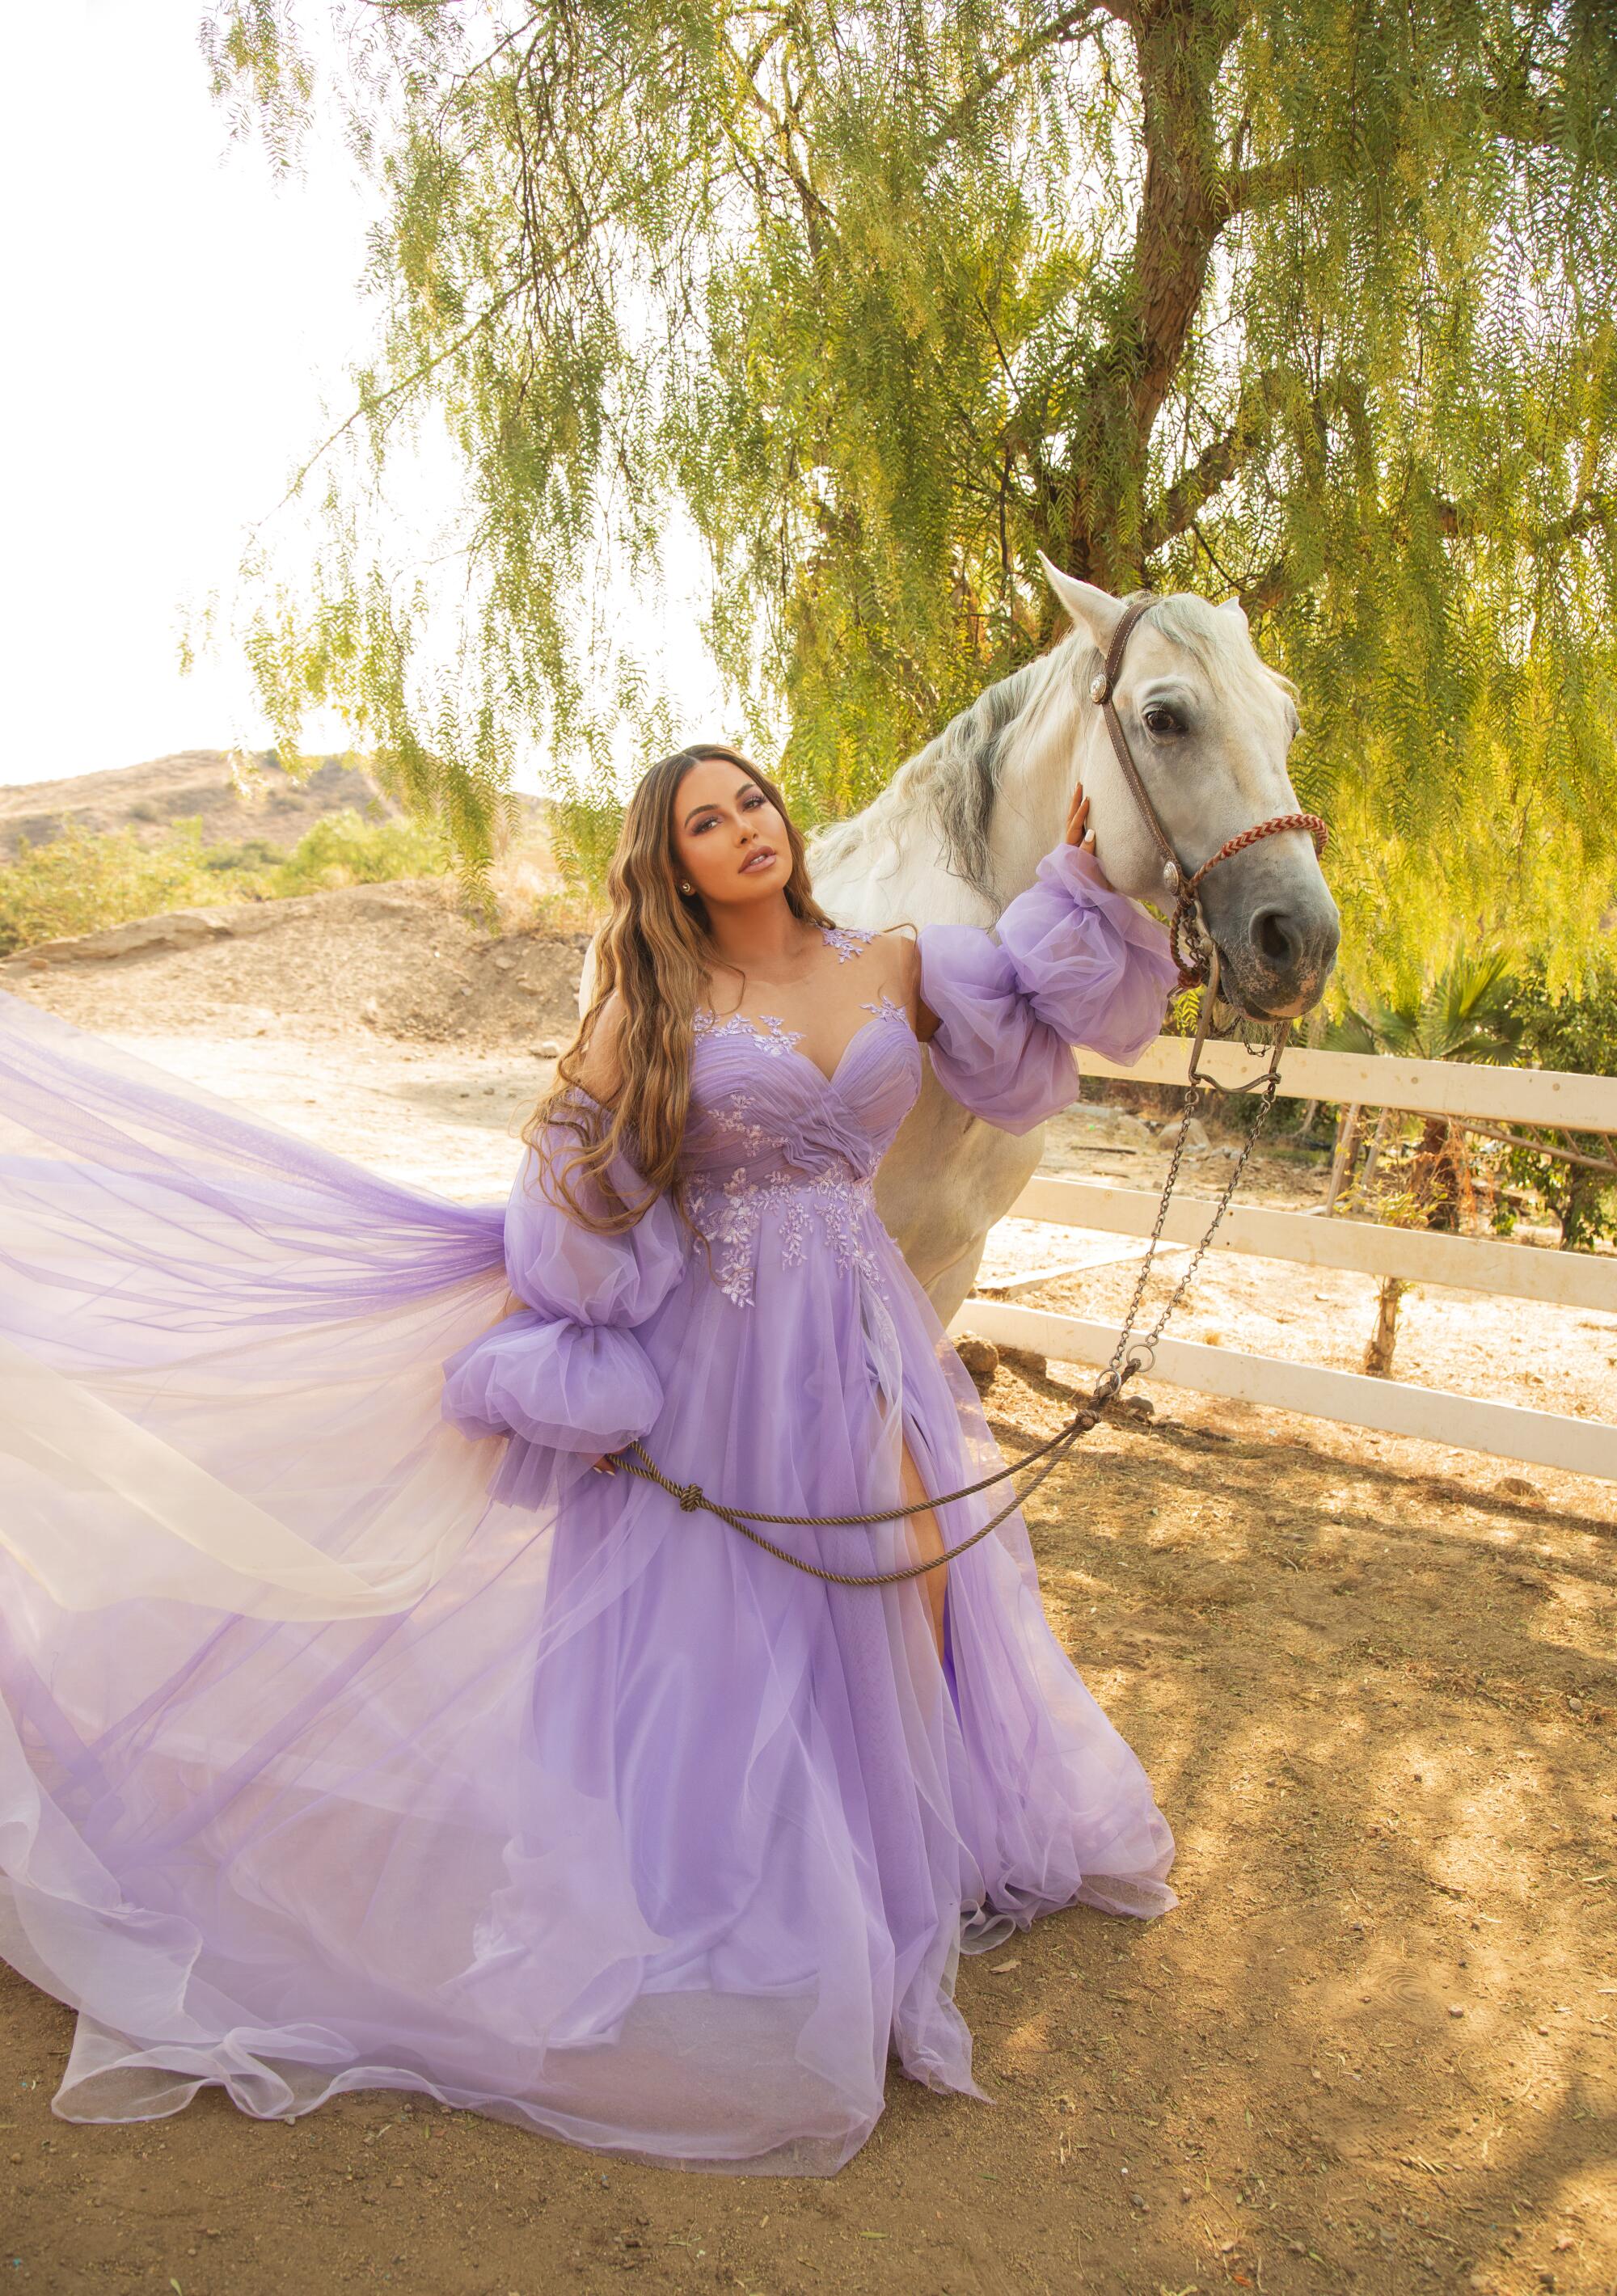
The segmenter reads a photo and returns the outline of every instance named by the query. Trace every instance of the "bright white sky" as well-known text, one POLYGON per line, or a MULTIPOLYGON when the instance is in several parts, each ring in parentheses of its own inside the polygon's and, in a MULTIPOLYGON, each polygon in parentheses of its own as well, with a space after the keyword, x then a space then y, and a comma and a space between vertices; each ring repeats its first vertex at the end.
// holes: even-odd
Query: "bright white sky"
MULTIPOLYGON (((203 0, 56 0, 14 10, 8 23, 9 96, 0 115, 0 200, 12 224, 8 252, 11 351, 0 376, 10 445, 0 618, 10 737, 0 758, 0 780, 15 783, 124 765, 185 749, 267 744, 245 673, 226 649, 182 677, 176 653, 182 609, 231 583, 247 529, 271 510, 325 423, 322 403, 346 412, 345 368, 367 344, 366 316, 356 294, 366 201, 335 135, 310 152, 303 178, 278 181, 259 148, 227 144, 226 115, 211 102, 196 37, 203 0)), ((695 730, 726 722, 690 609, 677 603, 661 621, 662 654, 695 730)), ((308 748, 342 747, 341 726, 309 725, 308 748)))

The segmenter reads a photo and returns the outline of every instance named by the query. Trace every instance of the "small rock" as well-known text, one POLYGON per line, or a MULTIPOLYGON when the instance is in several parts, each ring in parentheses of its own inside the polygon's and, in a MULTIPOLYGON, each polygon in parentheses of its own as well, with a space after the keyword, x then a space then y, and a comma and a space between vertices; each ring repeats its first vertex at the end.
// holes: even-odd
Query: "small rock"
MULTIPOLYGON (((1207 1150, 1211 1144, 1206 1130, 1200 1119, 1191 1118, 1186 1134, 1186 1149, 1187 1153, 1196 1153, 1207 1150)), ((1185 1121, 1181 1119, 1164 1126, 1157 1136, 1156 1144, 1159 1148, 1170 1150, 1178 1144, 1181 1130, 1185 1128, 1185 1121)))
POLYGON ((990 1383, 999 1367, 999 1351, 992 1342, 964 1333, 956 1344, 956 1350, 968 1374, 980 1387, 990 1383))
POLYGON ((1449 2005, 1449 2013, 1451 2018, 1461 2018, 1465 2013, 1463 2006, 1458 2005, 1449 2005))
POLYGON ((1541 1496, 1540 1488, 1527 1479, 1514 1474, 1501 1478, 1495 1488, 1498 1495, 1520 1498, 1535 1498, 1541 1496))
POLYGON ((1085 1146, 1129 1152, 1146 1152, 1154 1144, 1150 1126, 1130 1113, 1101 1105, 1083 1107, 1076 1115, 1076 1126, 1085 1146))
POLYGON ((539 1042, 534 1048, 538 1057, 551 1059, 559 1057, 562 1050, 560 1043, 555 1038, 547 1038, 539 1042))

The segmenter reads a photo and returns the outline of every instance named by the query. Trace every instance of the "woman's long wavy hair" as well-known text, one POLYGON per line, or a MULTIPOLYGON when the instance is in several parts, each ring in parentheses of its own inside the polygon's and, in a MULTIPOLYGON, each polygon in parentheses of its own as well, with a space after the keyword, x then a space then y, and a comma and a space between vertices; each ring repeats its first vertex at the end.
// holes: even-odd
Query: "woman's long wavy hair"
POLYGON ((694 1227, 684 1197, 681 1152, 689 1112, 694 1021, 713 953, 702 895, 682 893, 675 842, 675 809, 679 785, 691 767, 708 759, 726 760, 747 775, 775 804, 785 823, 792 867, 784 891, 789 908, 804 922, 832 924, 811 891, 802 839, 776 786, 748 758, 722 745, 702 744, 677 751, 647 769, 630 798, 605 881, 612 913, 597 938, 595 993, 574 1038, 559 1057, 554 1081, 522 1129, 524 1141, 538 1149, 547 1128, 570 1130, 581 1145, 562 1170, 557 1159, 548 1159, 546 1175, 561 1193, 551 1199, 595 1232, 615 1234, 633 1226, 659 1195, 669 1193, 687 1228, 694 1227), (605 1004, 615 989, 623 1010, 615 1046, 622 1082, 612 1107, 603 1112, 579 1074, 605 1004), (647 1183, 644 1195, 630 1205, 611 1183, 607 1168, 621 1150, 647 1183))

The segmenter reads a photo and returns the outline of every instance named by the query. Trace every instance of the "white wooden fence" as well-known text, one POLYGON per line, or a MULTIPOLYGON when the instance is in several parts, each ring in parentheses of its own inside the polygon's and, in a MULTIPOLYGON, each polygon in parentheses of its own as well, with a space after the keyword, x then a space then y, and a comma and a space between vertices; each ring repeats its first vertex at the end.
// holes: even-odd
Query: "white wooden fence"
MULTIPOLYGON (((1165 1337, 1148 1376, 1199 1391, 1527 1462, 1617 1480, 1617 1426, 1165 1337)), ((1617 1259, 1387 1226, 1346 1218, 1234 1205, 1215 1238, 1212 1250, 1617 1314, 1617 1259)), ((1496 1126, 1553 1126, 1617 1136, 1617 1079, 1539 1070, 1354 1055, 1296 1047, 1282 1055, 1280 1091, 1288 1096, 1471 1119, 1496 1126)), ((1112 1358, 1117 1326, 1000 1300, 972 1299, 964 1303, 949 1327, 1064 1361, 1104 1365, 1112 1358)), ((1149 1236, 1159 1202, 1155 1193, 1036 1174, 1012 1208, 1013 1216, 1144 1240, 1149 1236)), ((1166 1086, 1187 1082, 1187 1041, 1161 1037, 1129 1069, 1080 1054, 1085 1073, 1166 1086)), ((1181 1247, 1199 1241, 1211 1210, 1211 1199, 1181 1196, 1169 1210, 1164 1241, 1181 1247)), ((1226 1086, 1245 1082, 1261 1063, 1238 1046, 1211 1046, 1203 1065, 1226 1086)))

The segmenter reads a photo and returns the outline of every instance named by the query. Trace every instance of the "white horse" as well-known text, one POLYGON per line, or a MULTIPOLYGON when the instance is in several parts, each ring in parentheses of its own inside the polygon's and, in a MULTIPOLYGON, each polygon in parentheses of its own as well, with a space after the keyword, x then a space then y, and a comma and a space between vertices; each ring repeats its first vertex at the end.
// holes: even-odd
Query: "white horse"
MULTIPOLYGON (((1119 767, 1099 709, 1088 696, 1124 603, 1045 563, 1072 627, 1047 653, 995 685, 903 767, 864 812, 809 836, 806 853, 817 898, 839 922, 868 927, 947 921, 991 926, 1063 834, 1074 779, 1088 792, 1097 856, 1112 883, 1135 898, 1163 901, 1163 862, 1119 767)), ((1234 834, 1299 806, 1286 771, 1286 752, 1300 726, 1293 685, 1260 659, 1237 601, 1215 607, 1192 594, 1169 594, 1150 609, 1130 636, 1114 701, 1139 772, 1184 869, 1193 872, 1234 834)), ((1008 1211, 1042 1158, 1043 1126, 1018 1137, 970 1114, 943 1091, 927 1064, 920 1095, 875 1175, 876 1207, 946 1326, 970 1292, 990 1226, 1008 1211)), ((1252 1018, 1296 1016, 1318 1000, 1334 960, 1340 924, 1308 832, 1295 829, 1270 836, 1213 870, 1202 892, 1202 913, 1219 950, 1223 994, 1252 1018)), ((587 954, 579 1010, 588 1008, 594 947, 587 954)))

